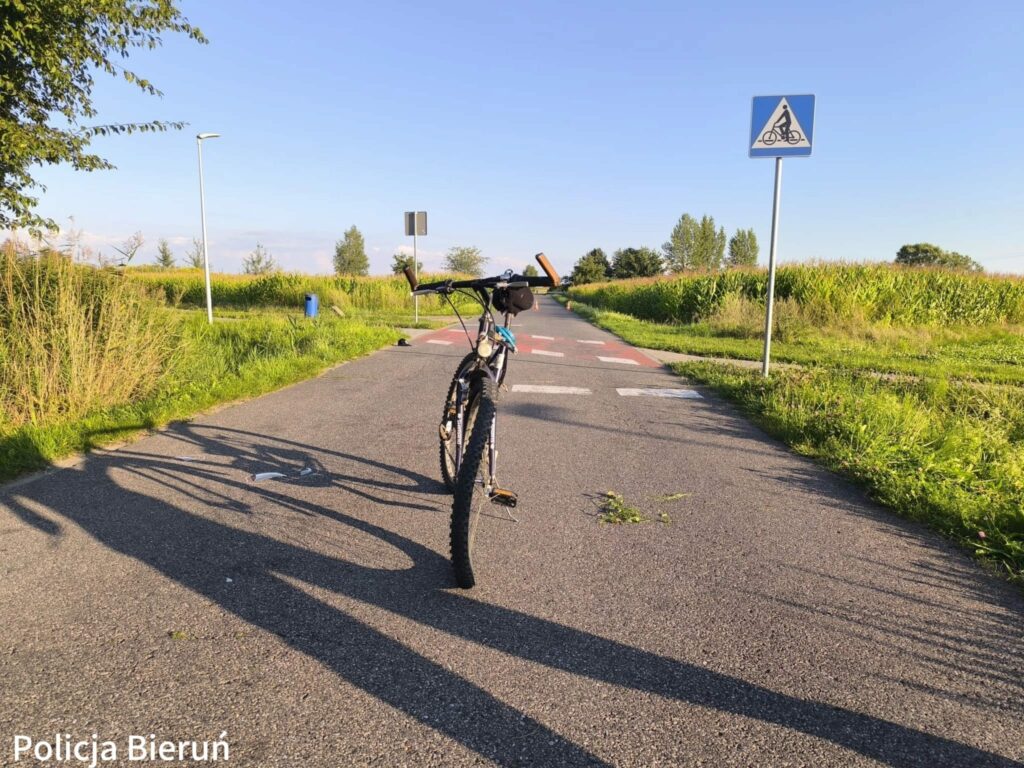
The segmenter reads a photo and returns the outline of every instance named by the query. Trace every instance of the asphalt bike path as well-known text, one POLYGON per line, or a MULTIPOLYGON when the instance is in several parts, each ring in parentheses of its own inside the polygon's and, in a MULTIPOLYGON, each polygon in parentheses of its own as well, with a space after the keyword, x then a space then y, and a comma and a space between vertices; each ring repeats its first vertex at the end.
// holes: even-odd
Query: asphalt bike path
POLYGON ((523 314, 513 326, 520 343, 498 403, 499 481, 520 495, 513 522, 502 507, 488 507, 477 538, 478 587, 457 590, 447 558, 450 499, 438 477, 437 426, 446 387, 469 343, 448 328, 335 368, 321 377, 212 414, 0 491, 0 764, 11 765, 14 734, 52 741, 57 733, 122 741, 137 733, 175 741, 228 740, 232 766, 607 765, 1010 766, 1024 759, 1024 598, 931 533, 873 506, 861 491, 771 441, 711 394, 676 377, 648 357, 542 297, 539 310, 523 314), (597 509, 608 490, 620 494, 649 518, 639 525, 601 524, 597 509))

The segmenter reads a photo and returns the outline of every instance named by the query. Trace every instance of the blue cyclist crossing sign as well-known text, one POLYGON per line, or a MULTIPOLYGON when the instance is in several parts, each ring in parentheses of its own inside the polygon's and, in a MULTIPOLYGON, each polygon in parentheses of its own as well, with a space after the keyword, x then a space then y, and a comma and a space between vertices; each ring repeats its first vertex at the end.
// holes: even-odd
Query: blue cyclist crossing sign
POLYGON ((813 142, 814 95, 789 95, 785 96, 757 96, 753 98, 749 151, 750 157, 798 157, 811 155, 813 142))

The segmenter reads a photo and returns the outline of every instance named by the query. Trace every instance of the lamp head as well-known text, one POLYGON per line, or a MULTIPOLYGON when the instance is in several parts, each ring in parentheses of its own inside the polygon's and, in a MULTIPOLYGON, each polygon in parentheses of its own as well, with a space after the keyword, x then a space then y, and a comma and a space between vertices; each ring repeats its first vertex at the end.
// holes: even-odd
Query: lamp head
POLYGON ((200 133, 195 137, 200 141, 204 139, 215 138, 220 137, 220 134, 216 133, 200 133))

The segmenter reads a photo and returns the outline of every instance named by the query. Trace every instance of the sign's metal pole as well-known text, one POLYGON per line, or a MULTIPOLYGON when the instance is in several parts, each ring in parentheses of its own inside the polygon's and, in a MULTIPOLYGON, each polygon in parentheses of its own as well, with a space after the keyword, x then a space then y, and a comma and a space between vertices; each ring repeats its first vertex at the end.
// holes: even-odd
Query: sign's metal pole
POLYGON ((769 272, 767 292, 766 313, 762 375, 768 378, 769 372, 771 337, 772 332, 777 243, 782 171, 782 157, 775 157, 775 176, 772 219, 769 264, 769 272))
MULTIPOLYGON (((418 266, 417 245, 415 215, 414 213, 413 237, 414 239, 414 275, 418 284, 418 266)), ((415 314, 415 323, 418 324, 419 320, 418 301, 420 296, 414 296, 415 314)))

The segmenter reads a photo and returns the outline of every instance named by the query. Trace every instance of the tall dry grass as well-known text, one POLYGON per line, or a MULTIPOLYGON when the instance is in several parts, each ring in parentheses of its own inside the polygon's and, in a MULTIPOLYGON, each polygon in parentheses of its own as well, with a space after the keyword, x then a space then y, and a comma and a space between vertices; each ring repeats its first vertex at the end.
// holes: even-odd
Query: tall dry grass
POLYGON ((29 252, 8 241, 0 250, 0 429, 73 418, 96 408, 144 396, 153 390, 174 351, 174 323, 145 288, 115 272, 73 263, 69 258, 51 249, 29 252))

